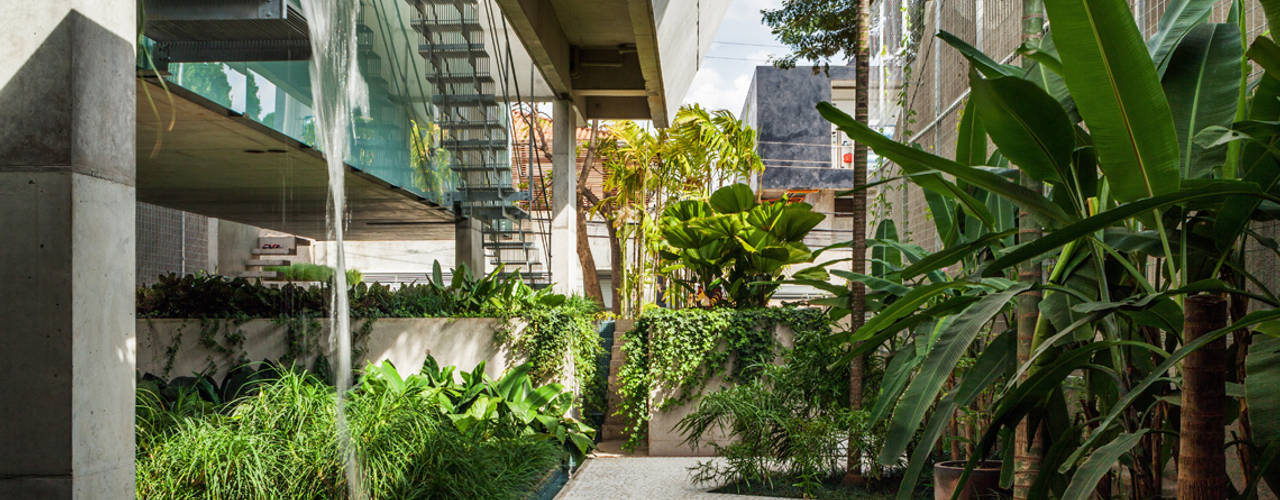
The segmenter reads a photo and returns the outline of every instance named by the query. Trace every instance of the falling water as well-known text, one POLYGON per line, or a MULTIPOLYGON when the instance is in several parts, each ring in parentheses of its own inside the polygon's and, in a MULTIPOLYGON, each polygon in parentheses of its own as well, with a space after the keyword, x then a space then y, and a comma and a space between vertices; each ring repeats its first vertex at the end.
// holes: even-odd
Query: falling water
POLYGON ((356 20, 359 10, 358 0, 302 0, 303 13, 308 21, 311 47, 310 76, 317 135, 327 162, 330 194, 328 224, 335 248, 334 281, 332 288, 330 346, 337 346, 337 436, 345 464, 349 497, 362 500, 368 497, 360 481, 359 464, 352 445, 345 416, 344 397, 351 384, 351 332, 343 237, 345 205, 345 158, 348 151, 348 133, 353 109, 367 109, 367 89, 360 75, 357 60, 356 20))

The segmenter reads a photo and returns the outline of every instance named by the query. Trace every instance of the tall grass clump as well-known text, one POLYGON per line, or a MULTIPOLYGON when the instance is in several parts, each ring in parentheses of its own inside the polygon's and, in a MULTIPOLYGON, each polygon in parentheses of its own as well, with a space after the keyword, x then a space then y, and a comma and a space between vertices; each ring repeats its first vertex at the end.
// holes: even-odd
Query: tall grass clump
MULTIPOLYGON (((215 412, 196 412, 140 391, 138 418, 137 494, 141 498, 208 498, 341 499, 347 490, 335 424, 335 394, 333 389, 307 373, 286 372, 215 412)), ((360 478, 372 499, 523 498, 547 472, 559 464, 564 452, 552 441, 536 435, 474 440, 458 431, 446 415, 447 409, 429 387, 366 383, 349 393, 349 414, 352 440, 361 462, 360 478)))

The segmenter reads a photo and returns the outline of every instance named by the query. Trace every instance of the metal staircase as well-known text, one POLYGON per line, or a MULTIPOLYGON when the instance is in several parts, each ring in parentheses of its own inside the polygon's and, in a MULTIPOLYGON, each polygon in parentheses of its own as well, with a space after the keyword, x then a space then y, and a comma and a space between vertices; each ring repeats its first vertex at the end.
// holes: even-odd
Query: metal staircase
POLYGON ((485 47, 485 34, 477 0, 407 0, 419 13, 411 24, 420 34, 419 52, 432 69, 426 78, 433 88, 432 102, 438 111, 436 124, 442 128, 441 146, 453 156, 449 167, 457 174, 458 184, 452 198, 457 215, 473 217, 483 222, 486 257, 492 265, 503 266, 504 274, 519 272, 535 283, 546 274, 528 226, 529 214, 516 203, 528 199, 528 191, 514 186, 510 161, 508 123, 510 117, 507 98, 498 87, 492 72, 493 63, 485 47))

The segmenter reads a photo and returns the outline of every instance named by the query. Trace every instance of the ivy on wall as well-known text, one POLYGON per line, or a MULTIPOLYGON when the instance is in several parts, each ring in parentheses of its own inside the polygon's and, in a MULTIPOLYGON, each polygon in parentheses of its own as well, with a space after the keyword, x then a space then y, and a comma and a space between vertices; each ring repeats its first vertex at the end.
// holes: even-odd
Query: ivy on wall
MULTIPOLYGON (((775 326, 787 326, 795 332, 795 349, 782 353, 788 362, 804 363, 800 371, 825 370, 830 359, 818 351, 823 344, 818 340, 830 333, 826 317, 820 310, 785 307, 760 309, 654 309, 640 316, 633 329, 625 334, 622 349, 626 361, 618 373, 618 390, 622 406, 616 411, 626 419, 626 449, 633 449, 646 441, 648 421, 653 413, 690 402, 702 393, 709 381, 719 374, 730 384, 748 382, 760 376, 764 365, 772 363, 780 353, 780 347, 774 335, 775 326)), ((815 397, 841 398, 847 388, 847 376, 814 386, 815 397)))

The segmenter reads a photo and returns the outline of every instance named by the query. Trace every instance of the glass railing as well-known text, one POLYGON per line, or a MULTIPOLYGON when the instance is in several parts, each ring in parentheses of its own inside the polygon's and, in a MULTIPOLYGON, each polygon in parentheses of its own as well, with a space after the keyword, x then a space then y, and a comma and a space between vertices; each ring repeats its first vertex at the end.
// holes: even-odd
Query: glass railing
MULTIPOLYGON (((457 174, 450 168, 455 161, 451 152, 444 147, 445 131, 438 125, 437 110, 432 104, 433 84, 428 80, 433 68, 419 53, 419 34, 413 27, 417 12, 405 0, 374 0, 365 4, 358 30, 358 64, 369 91, 369 108, 365 115, 354 120, 347 163, 356 169, 445 207, 451 206, 459 182, 457 174)), ((317 148, 308 61, 292 61, 169 63, 167 80, 301 142, 317 148)), ((140 65, 146 65, 145 57, 140 57, 140 65)))

